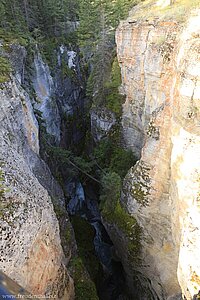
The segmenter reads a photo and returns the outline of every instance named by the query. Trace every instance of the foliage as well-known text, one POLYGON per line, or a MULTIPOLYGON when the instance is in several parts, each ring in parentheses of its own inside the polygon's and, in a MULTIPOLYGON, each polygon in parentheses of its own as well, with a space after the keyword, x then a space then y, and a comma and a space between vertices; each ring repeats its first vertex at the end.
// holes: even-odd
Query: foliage
POLYGON ((111 170, 118 173, 121 177, 122 178, 124 178, 130 168, 130 167, 134 165, 136 160, 135 159, 133 154, 131 150, 125 150, 122 148, 120 148, 116 147, 111 158, 110 167, 111 170))
POLYGON ((103 175, 102 180, 102 191, 100 199, 101 201, 101 205, 103 205, 104 209, 109 212, 111 213, 114 211, 117 204, 120 198, 121 189, 121 185, 122 185, 120 176, 116 173, 114 172, 110 172, 103 175))
POLYGON ((73 275, 75 290, 75 300, 81 300, 85 299, 90 300, 97 300, 99 299, 97 295, 95 286, 94 284, 89 277, 89 276, 85 269, 84 264, 81 258, 79 257, 74 257, 71 261, 72 277, 73 275))
POLYGON ((56 59, 55 50, 58 45, 71 43, 76 44, 76 34, 74 30, 72 33, 72 28, 76 24, 78 16, 78 0, 73 1, 71 0, 10 0, 0 0, 0 36, 7 47, 12 43, 18 43, 24 46, 28 46, 31 44, 40 48, 40 52, 46 59, 50 63, 50 67, 54 67, 57 62, 56 59))
POLYGON ((96 41, 96 36, 98 35, 99 31, 99 30, 98 26, 96 26, 99 22, 99 16, 97 13, 97 6, 96 1, 86 0, 80 0, 79 7, 79 16, 80 24, 78 30, 78 36, 79 42, 81 47, 85 47, 91 49, 91 47, 95 45, 96 41))
MULTIPOLYGON (((108 80, 115 51, 114 34, 115 29, 120 19, 126 15, 131 6, 136 3, 132 0, 115 0, 110 1, 102 0, 44 0, 0 0, 0 31, 2 31, 6 40, 8 35, 11 43, 17 40, 27 46, 30 42, 30 40, 34 40, 52 68, 56 63, 56 56, 54 51, 58 45, 77 44, 77 38, 79 43, 87 57, 90 57, 88 64, 90 72, 88 83, 88 95, 92 96, 95 95, 94 102, 98 105, 108 97, 109 107, 118 113, 120 109, 117 98, 119 96, 114 92, 109 96, 105 94, 105 85, 108 80), (78 28, 77 33, 74 29, 78 28)), ((68 75, 69 70, 64 68, 63 73, 68 75)))
POLYGON ((69 164, 71 169, 72 168, 72 164, 71 166, 70 161, 74 163, 77 167, 83 170, 84 170, 84 172, 92 172, 93 162, 86 161, 85 159, 79 156, 74 156, 72 152, 63 148, 59 147, 55 147, 51 146, 49 149, 49 154, 51 155, 52 159, 54 159, 56 160, 56 164, 61 166, 64 164, 69 164))
POLYGON ((78 1, 66 0, 56 0, 58 1, 50 0, 9 0, 5 1, 1 0, 0 9, 1 23, 1 27, 4 28, 9 29, 9 31, 20 32, 30 32, 36 35, 36 31, 41 33, 47 37, 58 37, 67 34, 67 30, 71 25, 68 23, 71 21, 76 21, 77 17, 78 1))
POLYGON ((1 28, 0 26, 0 39, 4 41, 3 46, 4 49, 10 51, 9 46, 13 43, 18 43, 23 46, 27 46, 28 45, 30 36, 25 32, 18 32, 12 31, 12 32, 4 28, 1 28))
POLYGON ((93 168, 95 163, 92 161, 86 159, 81 156, 78 156, 74 155, 72 151, 64 149, 65 148, 57 147, 53 146, 47 143, 44 147, 44 150, 48 158, 48 160, 54 171, 54 175, 61 184, 62 184, 63 173, 67 172, 70 177, 78 176, 83 179, 84 177, 89 178, 95 181, 100 182, 93 175, 93 168))
POLYGON ((96 160, 101 167, 101 168, 105 169, 105 168, 111 171, 116 173, 123 179, 124 177, 127 173, 131 166, 135 165, 136 159, 131 150, 127 150, 120 147, 120 146, 112 142, 114 141, 110 138, 98 142, 100 143, 97 146, 94 151, 94 155, 96 159, 96 160))
POLYGON ((115 53, 113 47, 114 49, 114 43, 108 38, 110 37, 106 37, 103 42, 102 40, 98 43, 98 47, 93 58, 89 61, 92 65, 92 69, 87 83, 87 94, 93 101, 93 106, 100 106, 104 105, 106 97, 106 86, 105 88, 106 83, 109 79, 110 73, 111 71, 112 61, 115 53))
MULTIPOLYGON (((93 99, 93 104, 96 106, 100 106, 104 104, 107 97, 106 92, 106 84, 110 78, 111 67, 115 54, 115 49, 114 32, 120 20, 125 17, 129 10, 135 3, 135 1, 129 0, 114 0, 110 1, 102 0, 80 0, 80 6, 79 15, 80 25, 78 31, 78 37, 86 57, 88 58, 88 53, 90 53, 89 61, 90 69, 91 69, 90 76, 88 81, 87 90, 88 95, 93 99)), ((118 103, 118 93, 111 91, 114 93, 108 98, 111 109, 116 109, 118 114, 121 108, 115 104, 118 103)), ((111 84, 110 89, 114 88, 111 84)))

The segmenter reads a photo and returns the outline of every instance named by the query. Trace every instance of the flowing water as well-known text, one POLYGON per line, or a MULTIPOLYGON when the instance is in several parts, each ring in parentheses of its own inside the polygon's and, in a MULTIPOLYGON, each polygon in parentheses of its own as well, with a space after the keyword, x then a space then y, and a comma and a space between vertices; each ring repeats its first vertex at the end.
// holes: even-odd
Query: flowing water
POLYGON ((116 260, 115 251, 113 244, 108 235, 101 221, 101 216, 99 211, 97 197, 94 190, 91 186, 84 188, 80 182, 74 180, 67 184, 66 188, 70 197, 70 200, 68 204, 68 211, 71 216, 78 216, 84 218, 87 222, 91 224, 95 230, 95 235, 93 241, 96 255, 98 258, 103 268, 104 275, 101 283, 98 283, 97 289, 100 300, 110 300, 125 299, 123 295, 123 291, 125 286, 125 280, 123 268, 121 263, 116 260))

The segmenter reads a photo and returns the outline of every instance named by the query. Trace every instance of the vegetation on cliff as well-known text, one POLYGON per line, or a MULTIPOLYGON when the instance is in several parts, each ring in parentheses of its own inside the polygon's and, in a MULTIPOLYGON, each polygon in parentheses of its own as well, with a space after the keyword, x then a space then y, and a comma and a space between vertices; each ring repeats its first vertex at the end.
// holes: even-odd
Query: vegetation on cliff
POLYGON ((97 300, 99 299, 97 295, 95 286, 93 282, 90 278, 89 275, 86 270, 83 262, 81 258, 82 257, 75 257, 71 260, 70 264, 72 271, 71 270, 74 281, 75 291, 75 300, 81 300, 85 299, 92 300, 97 300))
POLYGON ((86 269, 90 276, 90 277, 95 284, 98 285, 98 281, 100 280, 99 275, 102 271, 102 268, 96 255, 93 242, 95 235, 95 231, 93 227, 84 219, 80 217, 76 216, 71 217, 71 222, 73 226, 75 234, 75 236, 78 248, 78 253, 83 262, 86 269))
POLYGON ((8 81, 10 77, 11 67, 8 59, 4 57, 0 57, 0 83, 2 83, 8 81))
POLYGON ((5 185, 4 187, 4 182, 5 178, 4 177, 4 173, 2 169, 1 168, 1 163, 0 166, 0 199, 2 199, 2 197, 3 197, 6 190, 5 185))
MULTIPOLYGON (((78 29, 78 38, 83 52, 87 58, 90 70, 90 74, 87 86, 87 93, 92 99, 93 105, 97 106, 101 106, 105 105, 108 94, 108 84, 112 70, 112 64, 115 56, 115 48, 114 33, 119 21, 125 17, 131 7, 139 1, 126 0, 108 1, 99 0, 93 1, 83 1, 80 2, 80 25, 78 29)), ((116 60, 113 66, 116 72, 116 60)))
MULTIPOLYGON (((90 138, 85 140, 85 148, 81 146, 78 154, 65 147, 56 146, 47 135, 40 111, 35 112, 39 121, 42 147, 43 154, 51 167, 56 178, 62 185, 64 176, 78 177, 83 181, 91 180, 97 182, 101 194, 100 198, 103 217, 109 222, 113 223, 123 231, 126 236, 130 237, 135 220, 128 215, 120 204, 120 196, 122 181, 128 170, 135 162, 132 152, 123 149, 121 145, 120 122, 124 98, 119 92, 119 87, 121 83, 120 68, 116 58, 114 36, 115 29, 119 22, 136 2, 132 0, 118 0, 114 1, 96 0, 92 1, 88 0, 60 0, 56 1, 52 0, 13 0, 0 0, 0 38, 2 42, 2 53, 7 52, 9 57, 11 50, 10 45, 18 43, 26 47, 28 53, 26 63, 31 68, 34 52, 38 49, 50 66, 54 68, 57 63, 56 50, 62 45, 69 47, 80 45, 82 60, 85 64, 84 69, 88 75, 87 86, 87 94, 94 107, 105 107, 116 115, 117 125, 112 129, 107 138, 95 145, 90 138), (86 151, 88 144, 91 149, 86 151)), ((74 219, 73 221, 79 252, 79 257, 75 257, 71 264, 75 285, 76 299, 97 299, 96 290, 90 276, 96 283, 99 270, 95 269, 99 266, 90 243, 85 243, 85 239, 82 239, 81 230, 84 226, 90 240, 94 237, 92 230, 81 219, 74 219)), ((0 83, 8 81, 11 67, 6 55, 0 57, 0 83)), ((74 72, 61 60, 62 76, 73 78, 74 72)), ((64 217, 62 210, 54 204, 54 208, 59 219, 64 217)), ((70 228, 66 228, 65 237, 70 244, 70 228)), ((66 119, 66 124, 70 127, 73 121, 70 115, 66 119)), ((4 192, 2 185, 2 172, 0 175, 1 197, 4 192)))
POLYGON ((159 18, 159 20, 185 22, 187 19, 192 9, 197 8, 198 8, 200 3, 199 0, 191 0, 193 1, 185 0, 180 0, 170 1, 171 5, 167 4, 167 1, 145 0, 147 1, 141 1, 141 3, 137 8, 137 10, 131 12, 130 15, 129 19, 130 23, 132 17, 134 21, 139 20, 137 21, 151 20, 151 21, 155 19, 155 20, 159 18))

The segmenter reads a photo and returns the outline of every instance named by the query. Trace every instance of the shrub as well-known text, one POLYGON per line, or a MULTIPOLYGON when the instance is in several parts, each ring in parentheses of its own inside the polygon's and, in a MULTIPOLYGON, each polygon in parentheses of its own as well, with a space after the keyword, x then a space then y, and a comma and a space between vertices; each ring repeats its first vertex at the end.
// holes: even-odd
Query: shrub
POLYGON ((110 172, 103 175, 102 180, 102 192, 100 197, 101 203, 101 209, 102 207, 104 211, 111 212, 111 214, 114 210, 120 198, 121 189, 121 185, 122 185, 120 176, 116 173, 114 172, 110 172))
POLYGON ((98 163, 102 168, 106 168, 113 172, 117 173, 121 178, 124 178, 130 168, 135 164, 136 160, 131 150, 127 150, 122 148, 119 146, 118 147, 114 141, 113 143, 113 139, 109 137, 108 139, 104 140, 101 141, 97 146, 94 151, 94 155, 98 163))

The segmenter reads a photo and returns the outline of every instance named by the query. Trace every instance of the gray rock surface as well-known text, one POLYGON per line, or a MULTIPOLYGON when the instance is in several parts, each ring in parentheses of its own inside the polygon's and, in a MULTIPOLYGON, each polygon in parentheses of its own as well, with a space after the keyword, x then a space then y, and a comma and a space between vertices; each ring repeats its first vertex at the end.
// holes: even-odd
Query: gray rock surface
POLYGON ((106 137, 112 128, 116 123, 116 119, 114 113, 113 113, 105 108, 101 108, 103 109, 93 110, 91 112, 91 129, 92 135, 95 141, 96 142, 100 141, 102 138, 106 137))
MULTIPOLYGON (((19 82, 12 78, 12 80, 2 86, 4 88, 0 91, 1 100, 0 121, 1 125, 0 136, 1 143, 0 148, 0 160, 4 178, 3 185, 6 189, 5 194, 1 200, 0 213, 0 228, 2 240, 0 240, 1 260, 1 269, 10 277, 22 286, 29 292, 36 295, 49 295, 54 296, 58 299, 73 299, 73 282, 69 276, 66 268, 68 260, 70 256, 70 247, 64 249, 65 253, 68 257, 64 255, 61 244, 59 224, 54 211, 52 200, 62 209, 64 205, 64 199, 62 191, 53 178, 47 166, 39 157, 38 126, 28 94, 22 89, 19 82)), ((67 225, 69 221, 66 213, 64 221, 67 225)))

